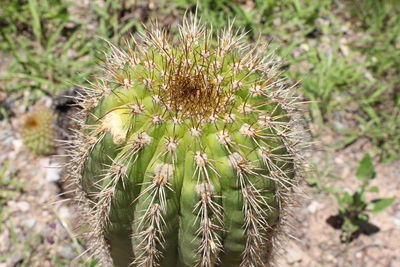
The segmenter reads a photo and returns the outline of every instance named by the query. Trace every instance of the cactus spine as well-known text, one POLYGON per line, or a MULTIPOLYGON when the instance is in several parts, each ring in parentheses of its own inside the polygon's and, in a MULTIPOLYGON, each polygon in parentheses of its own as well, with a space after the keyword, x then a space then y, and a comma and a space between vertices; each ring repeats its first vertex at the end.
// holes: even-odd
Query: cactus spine
POLYGON ((297 100, 291 94, 286 82, 278 78, 277 65, 271 54, 266 55, 264 47, 258 45, 252 48, 243 41, 243 35, 234 33, 231 26, 219 34, 217 41, 213 42, 211 32, 194 17, 185 18, 179 29, 179 39, 174 46, 165 32, 156 25, 141 35, 142 42, 133 41, 127 50, 121 50, 112 45, 105 64, 106 77, 99 80, 80 97, 83 108, 80 131, 76 142, 72 146, 73 175, 81 191, 81 200, 87 204, 91 250, 105 265, 132 266, 267 266, 270 259, 272 247, 294 179, 297 151, 292 117, 297 100))

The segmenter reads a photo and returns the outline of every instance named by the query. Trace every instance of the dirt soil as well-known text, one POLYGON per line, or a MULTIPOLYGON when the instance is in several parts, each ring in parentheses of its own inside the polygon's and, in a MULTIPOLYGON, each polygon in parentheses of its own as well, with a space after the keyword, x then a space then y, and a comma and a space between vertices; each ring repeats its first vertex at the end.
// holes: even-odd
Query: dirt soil
MULTIPOLYGON (((20 103, 14 103, 16 117, 9 122, 0 118, 0 267, 29 266, 82 266, 85 261, 85 244, 76 236, 77 216, 76 208, 65 196, 66 190, 62 182, 63 171, 60 167, 63 163, 61 157, 39 157, 34 155, 24 147, 20 136, 16 130, 17 117, 27 108, 20 103)), ((379 229, 376 233, 369 235, 362 234, 351 242, 346 244, 340 242, 340 231, 333 228, 325 221, 339 212, 336 200, 324 191, 303 182, 301 188, 303 197, 298 200, 298 204, 293 209, 289 222, 291 226, 287 233, 288 239, 280 249, 276 265, 280 267, 293 266, 316 267, 322 266, 385 267, 400 267, 400 201, 398 200, 382 213, 371 215, 370 223, 379 229)), ((340 142, 340 138, 337 134, 327 131, 320 134, 318 148, 309 155, 318 168, 316 174, 329 173, 318 177, 322 184, 339 187, 352 193, 358 186, 355 171, 360 160, 371 148, 367 140, 361 139, 344 149, 335 149, 328 146, 340 142)), ((377 176, 372 185, 379 185, 380 193, 369 193, 369 199, 384 197, 400 197, 400 159, 389 164, 376 164, 377 176)), ((76 1, 83 5, 76 10, 77 17, 86 17, 88 1, 76 1)), ((176 13, 158 20, 170 25, 174 23, 176 13)), ((4 66, 9 59, 0 56, 0 66, 4 66)), ((0 102, 8 98, 7 94, 0 92, 0 102)), ((146 17, 146 14, 139 14, 138 17, 146 17)), ((349 32, 348 36, 359 37, 349 32)), ((306 66, 298 65, 306 70, 306 66)), ((59 154, 64 154, 60 149, 59 154)), ((346 45, 342 50, 346 51, 346 45)))
MULTIPOLYGON (((13 119, 11 124, 4 120, 0 121, 0 166, 7 166, 0 188, 1 216, 2 220, 0 238, 0 267, 19 266, 21 262, 29 262, 28 266, 81 266, 86 257, 77 257, 85 251, 84 244, 77 238, 74 230, 77 224, 76 207, 62 195, 66 193, 62 186, 62 157, 39 157, 34 155, 25 148, 19 135, 14 126, 18 119, 13 119)), ((329 217, 337 214, 338 208, 336 200, 325 192, 303 182, 301 187, 302 195, 293 211, 293 217, 289 220, 291 227, 287 236, 291 236, 279 252, 281 255, 277 257, 277 266, 371 266, 400 267, 400 237, 400 218, 400 202, 398 201, 383 212, 371 216, 370 223, 380 229, 374 235, 361 235, 349 244, 340 243, 340 231, 333 228, 326 222, 329 217)), ((339 187, 350 192, 357 187, 357 181, 354 177, 358 162, 370 148, 367 140, 360 140, 343 150, 329 149, 327 145, 337 142, 337 136, 332 133, 325 133, 320 141, 319 149, 311 153, 311 161, 318 164, 318 172, 327 171, 332 175, 325 177, 319 177, 323 183, 339 187)), ((395 197, 400 195, 400 160, 387 164, 376 165, 377 177, 372 184, 379 186, 381 192, 368 194, 371 198, 386 197, 395 197)))
MULTIPOLYGON (((278 260, 278 266, 319 266, 388 267, 400 267, 400 239, 395 237, 400 237, 400 204, 398 200, 391 206, 379 214, 372 214, 369 221, 372 234, 362 234, 349 243, 340 243, 340 232, 327 223, 329 217, 337 215, 338 211, 338 205, 335 198, 315 188, 309 187, 304 183, 301 189, 305 194, 299 201, 298 206, 293 209, 293 216, 290 220, 291 229, 290 234, 294 237, 284 246, 283 257, 278 260)), ((337 135, 327 133, 322 139, 319 147, 324 147, 325 151, 315 151, 311 157, 311 161, 316 162, 320 170, 329 170, 334 177, 321 177, 321 182, 340 188, 349 192, 354 192, 358 185, 358 181, 355 177, 355 172, 361 159, 371 148, 367 140, 359 140, 351 146, 341 150, 326 148, 332 144, 338 142, 337 135)), ((400 195, 400 159, 388 164, 376 164, 377 177, 370 185, 379 187, 379 193, 367 193, 367 200, 383 197, 396 197, 400 195)))

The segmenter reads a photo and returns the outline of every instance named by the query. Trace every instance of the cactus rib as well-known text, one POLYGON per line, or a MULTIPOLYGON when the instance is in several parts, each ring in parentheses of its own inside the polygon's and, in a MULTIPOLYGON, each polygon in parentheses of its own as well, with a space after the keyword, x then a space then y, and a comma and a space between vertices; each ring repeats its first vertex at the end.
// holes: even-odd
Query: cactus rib
POLYGON ((194 16, 187 16, 179 28, 179 40, 173 45, 166 32, 155 24, 140 36, 142 42, 132 39, 125 51, 111 44, 104 70, 104 77, 100 78, 79 97, 83 110, 79 117, 81 125, 71 149, 72 176, 78 185, 80 201, 84 203, 88 214, 90 250, 105 265, 128 266, 267 266, 271 261, 273 245, 293 187, 300 155, 298 148, 302 142, 294 126, 298 100, 285 80, 279 78, 278 63, 263 45, 249 46, 244 40, 245 35, 234 31, 232 24, 219 34, 216 42, 212 39, 213 33, 194 16))

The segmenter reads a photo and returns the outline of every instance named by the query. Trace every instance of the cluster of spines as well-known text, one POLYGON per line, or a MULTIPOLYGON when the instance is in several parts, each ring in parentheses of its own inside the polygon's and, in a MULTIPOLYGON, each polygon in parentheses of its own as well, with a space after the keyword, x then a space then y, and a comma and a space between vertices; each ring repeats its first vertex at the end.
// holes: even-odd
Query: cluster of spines
MULTIPOLYGON (((226 149, 231 167, 235 170, 243 197, 244 227, 247 236, 246 247, 243 253, 242 267, 263 265, 266 245, 272 237, 264 234, 274 230, 269 225, 266 212, 272 209, 261 191, 249 180, 249 175, 257 175, 277 182, 278 201, 286 202, 285 197, 294 183, 284 166, 296 163, 298 154, 296 148, 300 142, 293 131, 291 118, 296 109, 297 100, 291 93, 285 82, 277 78, 274 61, 258 55, 255 48, 249 49, 242 40, 243 36, 233 33, 231 26, 219 37, 216 49, 211 50, 211 32, 207 32, 193 17, 184 21, 180 31, 180 48, 173 50, 165 33, 156 26, 143 36, 143 44, 135 43, 135 48, 130 47, 126 53, 111 45, 112 53, 108 55, 106 70, 108 78, 100 80, 82 94, 83 118, 90 118, 97 123, 89 124, 83 120, 76 143, 71 145, 75 177, 80 177, 86 161, 97 144, 102 141, 107 133, 111 133, 114 144, 124 144, 122 151, 107 169, 96 185, 93 196, 82 194, 82 201, 90 198, 91 224, 95 226, 92 230, 93 250, 100 254, 107 250, 104 231, 107 227, 108 219, 117 184, 125 182, 127 165, 137 161, 138 153, 152 141, 147 130, 161 124, 184 125, 194 140, 201 140, 203 128, 213 124, 218 130, 215 134, 218 143, 226 149), (125 94, 110 87, 130 89, 141 83, 152 95, 151 101, 144 103, 137 98, 132 102, 110 109, 104 114, 91 113, 100 102, 111 95, 118 101, 125 94), (176 90, 185 86, 166 76, 186 79, 189 74, 178 71, 189 71, 202 65, 195 73, 201 81, 188 81, 193 90, 203 94, 200 89, 211 90, 203 97, 216 101, 207 106, 207 102, 184 102, 176 90), (242 56, 237 62, 231 58, 230 69, 225 73, 245 73, 238 81, 223 74, 221 70, 225 65, 219 61, 206 61, 211 58, 210 51, 215 51, 215 58, 226 58, 234 51, 242 56), (236 133, 229 132, 231 125, 242 116, 258 113, 258 120, 250 124, 244 123, 236 133), (134 129, 131 120, 122 121, 121 116, 140 116, 148 116, 147 129, 134 129), (242 148, 249 151, 256 150, 268 174, 260 166, 260 162, 252 162, 241 152, 242 148), (142 76, 133 78, 125 66, 144 66, 142 76), (235 105, 238 90, 247 86, 249 94, 240 105, 235 105), (256 147, 252 148, 235 141, 235 135, 239 134, 255 143, 256 147), (203 63, 190 62, 190 53, 200 53, 203 63), (267 100, 251 106, 249 99, 261 97, 267 100), (166 60, 157 65, 154 57, 157 52, 166 60), (247 80, 255 71, 263 75, 255 80, 247 80), (163 83, 155 89, 155 73, 163 83), (192 50, 201 41, 205 50, 192 50), (262 112, 265 106, 275 107, 268 112, 262 112), (184 55, 176 55, 174 51, 181 51, 184 55), (282 140, 279 144, 274 143, 276 139, 282 140), (285 112, 276 112, 281 108, 285 112)), ((168 181, 173 175, 179 138, 172 127, 173 133, 163 138, 165 150, 156 156, 157 160, 167 156, 169 162, 161 162, 154 167, 153 175, 140 185, 143 189, 135 201, 145 196, 149 200, 139 219, 135 217, 136 232, 133 237, 143 241, 138 243, 134 263, 140 266, 156 266, 161 255, 165 222, 163 216, 166 212, 165 191, 173 191, 168 181)), ((221 237, 224 231, 223 209, 217 200, 222 197, 216 194, 208 173, 220 174, 203 149, 193 152, 193 160, 195 167, 196 193, 199 199, 192 211, 200 222, 200 227, 195 234, 202 240, 197 252, 200 257, 199 266, 213 266, 223 248, 221 237)), ((77 184, 82 186, 82 180, 78 179, 77 184)))
POLYGON ((21 123, 19 126, 22 138, 25 144, 30 150, 39 155, 47 155, 51 154, 55 152, 55 143, 56 133, 55 126, 56 116, 54 112, 49 108, 41 107, 43 108, 37 108, 23 115, 21 119, 21 123))

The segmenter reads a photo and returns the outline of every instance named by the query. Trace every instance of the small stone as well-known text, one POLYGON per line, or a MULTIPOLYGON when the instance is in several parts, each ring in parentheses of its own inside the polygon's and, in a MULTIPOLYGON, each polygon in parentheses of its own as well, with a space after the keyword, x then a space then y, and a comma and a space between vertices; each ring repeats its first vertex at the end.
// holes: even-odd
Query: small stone
POLYGON ((62 206, 64 207, 60 207, 59 212, 59 214, 60 218, 65 219, 67 219, 71 217, 71 213, 69 209, 67 208, 69 207, 62 206))
POLYGON ((18 263, 22 262, 24 258, 24 256, 20 253, 16 252, 18 253, 8 258, 6 262, 6 266, 18 266, 18 263))
POLYGON ((14 150, 18 152, 19 151, 20 151, 23 145, 23 141, 20 139, 14 139, 13 142, 14 150))
POLYGON ((326 260, 330 262, 337 262, 337 259, 332 255, 328 253, 328 254, 325 255, 326 260))
POLYGON ((273 25, 276 26, 277 26, 281 25, 282 21, 281 18, 277 18, 273 21, 273 25))
POLYGON ((364 77, 370 81, 373 82, 375 82, 375 78, 373 76, 370 72, 366 71, 364 74, 364 77))
POLYGON ((344 45, 340 45, 340 50, 344 56, 348 56, 350 52, 350 50, 348 46, 344 45))
POLYGON ((50 158, 48 157, 41 157, 38 161, 37 163, 38 167, 43 168, 48 168, 50 165, 50 158))
POLYGON ((308 42, 310 46, 314 47, 317 46, 317 41, 314 39, 310 39, 312 40, 308 40, 310 41, 308 42))
POLYGON ((300 48, 305 51, 309 51, 309 45, 306 43, 304 43, 300 45, 300 48))
POLYGON ((7 94, 4 92, 0 92, 0 101, 2 101, 6 99, 7 98, 7 94))
POLYGON ((32 228, 36 223, 36 220, 32 218, 31 219, 25 220, 23 223, 24 226, 28 228, 32 228))
POLYGON ((55 182, 59 180, 61 176, 61 168, 57 167, 57 165, 51 164, 46 170, 46 181, 51 182, 55 182))
POLYGON ((67 259, 72 259, 76 257, 76 255, 74 251, 73 251, 71 247, 67 246, 61 246, 57 248, 57 251, 60 256, 67 259))
POLYGON ((7 252, 11 246, 10 234, 9 233, 8 229, 2 229, 2 232, 0 234, 0 254, 7 252))
POLYGON ((309 204, 311 205, 308 205, 307 209, 310 213, 314 214, 315 212, 321 208, 320 202, 319 204, 317 201, 313 201, 309 204))
POLYGON ((294 264, 298 262, 301 262, 303 258, 303 253, 300 248, 295 245, 291 245, 286 251, 286 259, 289 264, 294 264))
POLYGON ((16 205, 19 210, 23 212, 26 212, 30 210, 30 206, 28 202, 24 201, 19 201, 21 202, 17 202, 16 205))

